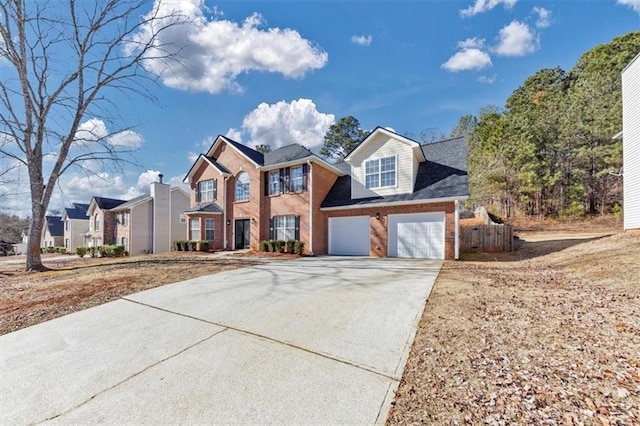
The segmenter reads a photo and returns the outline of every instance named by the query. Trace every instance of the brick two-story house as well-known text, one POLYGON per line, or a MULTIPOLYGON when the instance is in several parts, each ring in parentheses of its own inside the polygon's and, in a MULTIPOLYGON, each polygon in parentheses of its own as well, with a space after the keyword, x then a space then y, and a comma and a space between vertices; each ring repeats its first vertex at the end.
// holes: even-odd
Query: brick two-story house
POLYGON ((123 200, 93 196, 86 211, 89 218, 89 227, 88 231, 85 235, 85 246, 93 247, 116 244, 115 229, 115 213, 110 210, 126 202, 127 201, 123 200))
POLYGON ((468 187, 465 139, 459 138, 424 145, 379 126, 347 156, 344 162, 332 165, 299 145, 294 144, 263 154, 223 136, 217 138, 207 153, 199 156, 185 178, 191 187, 191 207, 187 212, 187 239, 208 240, 214 249, 257 248, 260 240, 273 239, 305 241, 307 253, 324 254, 454 259, 458 257, 458 219, 459 203, 468 197, 468 187))

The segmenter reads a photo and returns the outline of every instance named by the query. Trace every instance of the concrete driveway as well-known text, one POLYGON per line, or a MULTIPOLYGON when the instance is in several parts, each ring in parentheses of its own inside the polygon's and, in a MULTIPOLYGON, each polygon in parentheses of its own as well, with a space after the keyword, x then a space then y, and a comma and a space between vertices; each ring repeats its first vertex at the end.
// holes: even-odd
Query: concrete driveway
POLYGON ((101 306, 53 320, 0 337, 0 424, 63 423, 113 423, 338 424, 368 424, 384 422, 400 379, 422 310, 442 263, 438 261, 415 260, 321 257, 282 261, 206 276, 145 291, 101 306))

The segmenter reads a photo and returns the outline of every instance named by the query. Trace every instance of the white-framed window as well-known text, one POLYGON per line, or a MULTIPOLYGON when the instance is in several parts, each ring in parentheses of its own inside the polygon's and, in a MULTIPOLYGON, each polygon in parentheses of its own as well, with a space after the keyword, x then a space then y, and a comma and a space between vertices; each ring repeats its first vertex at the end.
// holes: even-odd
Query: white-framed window
POLYGON ((203 202, 212 201, 216 199, 216 181, 214 179, 201 181, 197 183, 196 194, 196 202, 203 202))
POLYGON ((120 245, 122 245, 123 246, 125 251, 127 251, 129 250, 128 245, 128 239, 125 237, 121 237, 120 245))
POLYGON ((210 240, 208 241, 214 240, 215 234, 215 222, 213 218, 206 218, 205 221, 205 240, 210 240))
POLYGON ((68 238, 66 239, 65 240, 65 248, 69 249, 70 247, 70 242, 68 238))
POLYGON ((299 238, 297 227, 297 216, 293 215, 287 215, 285 216, 277 216, 273 217, 273 229, 272 238, 276 240, 288 241, 289 240, 298 240, 299 238))
POLYGON ((269 185, 268 195, 274 195, 282 193, 281 180, 281 170, 275 170, 268 173, 269 185))
POLYGON ((200 240, 200 219, 198 218, 193 218, 195 219, 190 219, 190 228, 189 239, 192 240, 200 240))
POLYGON ((97 212, 94 216, 94 231, 99 231, 100 229, 100 218, 98 213, 97 212))
POLYGON ((303 165, 299 166, 290 168, 290 188, 291 192, 301 192, 305 190, 305 179, 304 166, 303 165))
POLYGON ((235 201, 245 201, 249 199, 250 184, 249 179, 248 173, 244 172, 240 172, 236 177, 235 190, 235 201))
POLYGON ((186 214, 183 213, 179 215, 179 222, 182 223, 186 223, 186 214))
POLYGON ((70 222, 68 218, 65 222, 65 230, 68 231, 69 229, 69 222, 70 222))
POLYGON ((396 177, 397 173, 396 168, 396 156, 391 156, 382 158, 369 160, 365 162, 365 186, 367 189, 388 187, 396 186, 396 177))

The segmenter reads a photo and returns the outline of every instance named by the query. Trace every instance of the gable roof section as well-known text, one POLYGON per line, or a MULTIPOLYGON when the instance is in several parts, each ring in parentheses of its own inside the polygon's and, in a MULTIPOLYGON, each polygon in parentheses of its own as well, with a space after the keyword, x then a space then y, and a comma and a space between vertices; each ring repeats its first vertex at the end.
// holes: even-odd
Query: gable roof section
POLYGON ((99 197, 93 196, 86 213, 88 213, 92 206, 96 206, 102 210, 109 210, 118 206, 121 204, 126 202, 125 200, 113 199, 111 198, 99 197))
POLYGON ((349 160, 359 151, 378 135, 383 134, 389 137, 406 144, 409 146, 420 156, 420 160, 424 160, 422 151, 418 142, 404 136, 398 134, 384 127, 378 126, 361 142, 345 157, 345 162, 349 160))
POLYGON ((206 157, 212 157, 212 154, 221 143, 226 143, 247 158, 257 166, 262 166, 264 163, 264 155, 261 153, 245 145, 235 141, 225 136, 219 135, 214 142, 211 147, 207 152, 206 157))
POLYGON ((427 160, 420 163, 418 170, 413 192, 386 196, 379 196, 357 199, 351 199, 351 175, 339 177, 321 205, 321 209, 333 209, 375 206, 379 204, 404 204, 426 202, 431 200, 452 199, 463 199, 469 196, 466 153, 466 143, 464 136, 423 146, 427 160))
POLYGON ((214 159, 213 157, 207 156, 200 154, 182 181, 186 183, 191 181, 191 177, 201 164, 206 163, 211 166, 224 176, 231 176, 231 172, 225 167, 214 159))
POLYGON ((311 151, 298 144, 291 144, 286 146, 285 146, 264 154, 264 159, 263 166, 269 166, 289 162, 306 158, 314 155, 311 151))
POLYGON ((148 194, 144 194, 134 198, 119 205, 114 208, 110 209, 110 211, 121 211, 129 209, 149 201, 151 201, 154 199, 148 194))
POLYGON ((50 235, 54 237, 59 236, 64 236, 64 224, 62 220, 61 216, 46 216, 46 221, 47 225, 50 235))
POLYGON ((219 205, 214 202, 204 204, 200 204, 196 206, 185 211, 186 214, 193 213, 200 213, 219 214, 223 214, 223 209, 219 205))
POLYGON ((73 219, 88 220, 87 213, 89 206, 88 204, 73 203, 73 207, 69 208, 65 208, 62 217, 64 220, 65 216, 69 219, 73 219))

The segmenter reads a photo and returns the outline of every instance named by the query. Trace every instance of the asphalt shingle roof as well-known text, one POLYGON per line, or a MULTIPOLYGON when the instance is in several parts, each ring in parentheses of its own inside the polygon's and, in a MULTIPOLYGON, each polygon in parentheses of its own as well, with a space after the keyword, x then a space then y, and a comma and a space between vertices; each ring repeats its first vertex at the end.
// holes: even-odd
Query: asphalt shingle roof
POLYGON ((222 207, 221 207, 217 204, 213 202, 212 203, 202 204, 198 205, 187 210, 185 210, 185 213, 222 213, 223 211, 222 207))
POLYGON ((94 196, 93 198, 96 202, 98 206, 101 210, 109 210, 118 206, 126 202, 126 200, 122 200, 102 197, 96 197, 94 196))
POLYGON ((79 219, 88 220, 87 212, 89 205, 85 204, 73 203, 73 207, 69 208, 65 208, 65 211, 69 219, 79 219))
POLYGON ((150 199, 152 199, 150 195, 148 194, 144 194, 122 203, 115 207, 113 210, 123 210, 128 209, 146 199, 152 200, 150 199))
POLYGON ((243 144, 237 142, 225 137, 225 140, 244 154, 257 164, 260 165, 264 165, 264 155, 261 153, 243 144))
POLYGON ((269 166, 301 159, 314 156, 312 152, 298 144, 289 144, 291 145, 284 146, 264 154, 264 166, 269 166))
POLYGON ((222 172, 225 173, 231 174, 231 172, 224 166, 215 159, 216 158, 210 157, 206 157, 208 161, 209 161, 222 172))
POLYGON ((61 219, 61 216, 46 216, 46 220, 48 229, 51 236, 64 236, 64 224, 61 219))
POLYGON ((445 198, 468 196, 468 182, 465 138, 461 137, 422 146, 427 161, 420 163, 414 187, 414 192, 387 196, 379 196, 357 199, 351 199, 351 176, 349 175, 338 178, 322 204, 322 208, 359 205, 366 206, 381 203, 387 203, 445 198))

